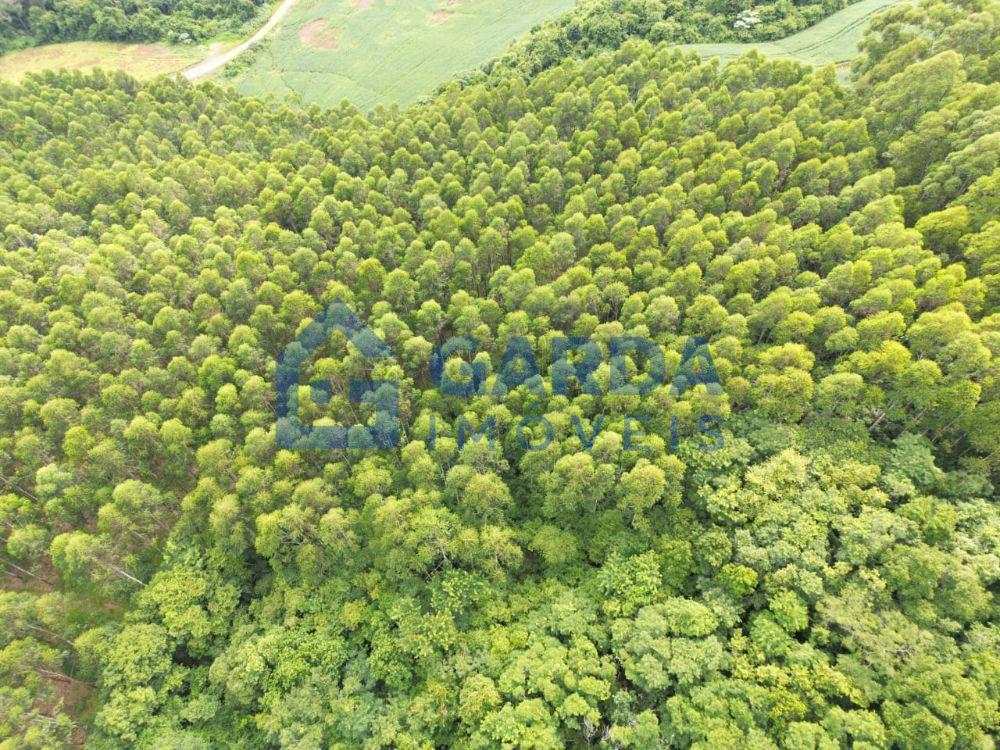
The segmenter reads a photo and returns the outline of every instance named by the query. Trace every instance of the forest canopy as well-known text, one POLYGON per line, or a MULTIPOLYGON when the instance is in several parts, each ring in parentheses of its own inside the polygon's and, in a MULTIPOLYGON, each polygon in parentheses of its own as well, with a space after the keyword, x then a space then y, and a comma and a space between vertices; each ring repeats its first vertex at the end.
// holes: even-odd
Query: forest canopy
MULTIPOLYGON (((164 78, 142 84, 123 74, 39 74, 0 88, 0 740, 2 750, 280 748, 301 750, 651 748, 787 750, 993 750, 1000 725, 1000 632, 997 625, 1000 324, 1000 2, 925 0, 874 20, 847 88, 834 72, 749 54, 723 67, 646 38, 525 76, 503 68, 410 109, 304 108, 164 78), (400 445, 389 449, 298 450, 278 447, 275 414, 277 358, 334 301, 344 302, 393 354, 371 362, 357 340, 334 331, 305 363, 294 390, 303 422, 349 426, 376 419, 373 407, 351 401, 351 380, 398 382, 400 445), (654 341, 668 370, 661 386, 632 393, 610 393, 612 340, 628 336, 654 341), (554 389, 553 346, 560 337, 584 338, 600 348, 597 388, 554 389), (477 352, 453 351, 441 366, 456 375, 479 367, 483 386, 461 396, 435 386, 428 366, 435 348, 455 336, 476 340, 477 352), (671 388, 689 341, 705 338, 720 387, 671 388), (495 389, 510 342, 525 339, 541 371, 532 382, 495 389), (525 417, 543 417, 553 432, 521 442, 515 428, 525 417)), ((649 362, 626 353, 617 363, 639 379, 649 362)))

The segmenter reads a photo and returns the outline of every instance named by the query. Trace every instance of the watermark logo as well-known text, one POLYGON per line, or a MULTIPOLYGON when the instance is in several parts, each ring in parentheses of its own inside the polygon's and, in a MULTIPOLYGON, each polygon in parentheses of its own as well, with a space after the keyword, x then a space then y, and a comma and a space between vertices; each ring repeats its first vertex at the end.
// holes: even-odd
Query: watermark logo
MULTIPOLYGON (((601 345, 584 337, 556 337, 552 339, 548 391, 529 340, 516 336, 508 342, 494 377, 488 379, 486 363, 476 358, 480 343, 468 336, 455 336, 434 349, 428 364, 431 381, 442 395, 469 398, 487 395, 500 400, 511 390, 522 387, 538 397, 540 404, 550 396, 644 396, 666 383, 666 366, 663 351, 656 342, 637 336, 612 337, 609 342, 609 383, 606 394, 597 378, 604 361, 601 345), (459 363, 449 372, 448 362, 459 363)), ((278 359, 275 380, 277 447, 285 449, 388 449, 400 445, 399 382, 388 380, 357 380, 349 382, 348 395, 350 403, 374 407, 374 415, 363 425, 304 424, 299 409, 300 394, 306 389, 313 404, 327 405, 332 395, 331 382, 321 379, 302 385, 303 365, 338 331, 369 361, 394 360, 393 351, 344 304, 335 301, 299 334, 278 359)), ((706 339, 690 336, 669 387, 676 398, 697 385, 704 385, 712 396, 723 391, 706 339)), ((543 451, 556 438, 553 426, 542 414, 523 415, 514 433, 524 451, 543 451)), ((460 415, 453 429, 460 448, 469 440, 486 439, 492 448, 498 427, 490 415, 477 427, 460 415)), ((643 425, 650 421, 649 415, 628 415, 623 418, 623 450, 643 450, 636 438, 646 434, 643 425)), ((587 431, 578 416, 571 417, 572 428, 584 449, 589 450, 604 426, 606 416, 598 414, 587 431)), ((699 420, 699 432, 716 440, 704 449, 714 450, 722 446, 721 417, 705 416, 699 420)), ((671 418, 670 449, 676 452, 678 440, 677 418, 671 418)), ((437 438, 436 418, 431 416, 429 440, 433 444, 437 438)))
MULTIPOLYGON (((335 332, 340 332, 370 361, 394 358, 391 349, 343 303, 333 302, 318 318, 308 325, 284 351, 277 361, 275 380, 276 439, 278 448, 326 449, 367 448, 372 449, 397 447, 400 439, 398 382, 391 381, 354 380, 349 383, 349 400, 355 404, 372 404, 375 408, 375 416, 370 425, 343 426, 337 425, 304 425, 300 417, 299 401, 301 373, 305 364, 335 332)), ((309 383, 310 399, 320 405, 328 404, 332 395, 331 383, 325 379, 309 383)))

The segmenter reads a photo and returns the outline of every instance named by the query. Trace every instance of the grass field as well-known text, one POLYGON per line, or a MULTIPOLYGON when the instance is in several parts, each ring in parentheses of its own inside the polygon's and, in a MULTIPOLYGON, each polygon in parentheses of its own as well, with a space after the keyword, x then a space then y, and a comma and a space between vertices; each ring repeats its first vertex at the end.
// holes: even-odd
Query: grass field
POLYGON ((256 53, 252 63, 234 78, 221 78, 220 83, 232 82, 241 93, 253 95, 299 93, 305 102, 331 106, 347 98, 364 111, 379 103, 410 104, 456 74, 475 68, 499 54, 513 40, 541 21, 571 9, 576 0, 300 0, 268 41, 256 53))
POLYGON ((146 79, 160 74, 176 72, 209 53, 210 48, 202 45, 130 44, 86 41, 46 45, 11 53, 0 58, 0 80, 16 82, 28 73, 48 69, 88 70, 97 67, 126 71, 137 78, 146 79))
POLYGON ((717 57, 724 62, 738 57, 751 49, 756 49, 768 57, 790 59, 816 66, 845 63, 849 61, 857 54, 859 41, 871 16, 905 0, 862 0, 830 16, 814 26, 778 41, 746 44, 731 43, 679 45, 683 49, 697 50, 705 59, 717 57))

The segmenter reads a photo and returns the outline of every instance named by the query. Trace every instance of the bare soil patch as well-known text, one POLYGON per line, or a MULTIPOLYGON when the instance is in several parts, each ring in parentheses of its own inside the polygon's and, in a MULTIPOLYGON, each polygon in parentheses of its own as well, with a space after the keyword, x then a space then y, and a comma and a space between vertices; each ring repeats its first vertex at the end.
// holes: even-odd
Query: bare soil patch
POLYGON ((299 31, 299 38, 303 45, 329 50, 336 50, 339 46, 337 39, 340 30, 328 27, 326 20, 321 19, 317 19, 301 27, 299 31))
POLYGON ((354 6, 356 10, 360 11, 364 11, 369 9, 372 7, 374 0, 352 0, 354 6))
POLYGON ((444 4, 447 7, 436 11, 428 22, 428 26, 437 26, 442 24, 454 15, 456 8, 463 4, 464 0, 447 0, 444 4))
POLYGON ((454 15, 453 11, 445 10, 438 10, 432 16, 428 23, 429 26, 437 26, 442 24, 454 15))

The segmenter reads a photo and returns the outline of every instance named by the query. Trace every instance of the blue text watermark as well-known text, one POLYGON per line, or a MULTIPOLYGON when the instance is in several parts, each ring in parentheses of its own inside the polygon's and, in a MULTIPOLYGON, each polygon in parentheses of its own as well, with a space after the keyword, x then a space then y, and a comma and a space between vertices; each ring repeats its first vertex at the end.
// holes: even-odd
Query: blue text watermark
MULTIPOLYGON (((506 345, 497 370, 491 374, 480 355, 479 342, 469 336, 454 336, 434 348, 427 365, 431 382, 442 396, 472 398, 486 396, 499 400, 519 387, 539 398, 539 404, 554 396, 645 396, 667 383, 667 368, 662 347, 642 336, 614 336, 607 343, 608 358, 599 342, 583 337, 552 337, 548 379, 544 379, 529 339, 516 335, 506 345), (609 371, 600 378, 605 363, 609 371)), ((332 397, 331 381, 321 379, 300 383, 306 364, 332 335, 340 332, 369 363, 396 360, 391 349, 344 304, 334 301, 289 344, 277 361, 275 378, 276 442, 281 449, 390 449, 400 446, 402 427, 400 420, 400 383, 394 380, 350 380, 346 393, 350 404, 371 406, 373 413, 362 425, 305 424, 300 407, 301 393, 306 392, 313 405, 326 406, 332 397)), ((669 386, 671 395, 677 397, 700 384, 714 395, 723 391, 706 339, 690 336, 669 386)), ((543 414, 522 415, 514 430, 516 441, 525 452, 545 450, 555 439, 555 428, 543 414)), ((453 431, 460 449, 469 440, 485 440, 493 447, 499 428, 493 415, 474 426, 466 416, 458 416, 453 431)), ((645 450, 640 440, 651 415, 629 414, 622 421, 623 450, 645 450)), ((578 415, 571 416, 572 431, 584 449, 590 450, 609 417, 598 413, 587 429, 578 415)), ((721 417, 708 415, 698 418, 699 432, 715 441, 702 447, 712 451, 722 446, 721 417)), ((670 447, 676 452, 678 438, 678 418, 670 417, 670 447)), ((434 414, 430 416, 428 440, 433 448, 440 427, 434 414)))

